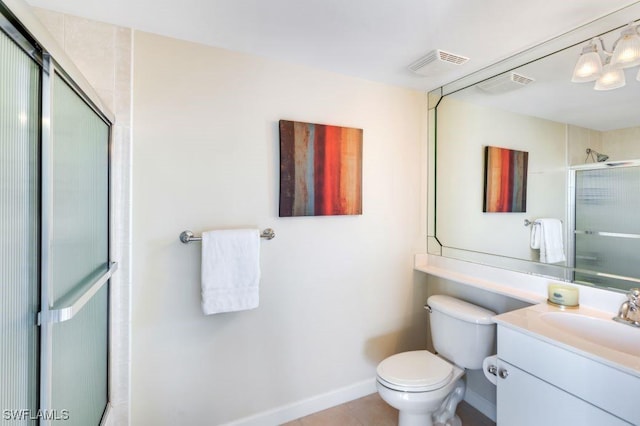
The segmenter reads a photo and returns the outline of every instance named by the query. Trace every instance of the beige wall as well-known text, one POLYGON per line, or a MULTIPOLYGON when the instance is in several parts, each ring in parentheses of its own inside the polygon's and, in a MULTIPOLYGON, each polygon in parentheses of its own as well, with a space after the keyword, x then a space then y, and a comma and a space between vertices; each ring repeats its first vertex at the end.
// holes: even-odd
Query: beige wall
POLYGON ((584 128, 572 125, 568 125, 568 132, 567 139, 569 156, 567 165, 572 166, 584 164, 593 161, 590 157, 587 161, 586 149, 589 148, 599 152, 605 152, 603 148, 602 133, 596 130, 584 128))
POLYGON ((593 162, 593 158, 587 158, 585 150, 589 148, 609 156, 608 161, 619 161, 640 159, 640 127, 636 127, 626 128, 608 131, 599 131, 570 125, 568 137, 570 161, 569 165, 573 166, 593 162))
POLYGON ((640 127, 631 127, 633 128, 628 128, 609 131, 602 133, 602 152, 610 156, 609 161, 615 161, 640 159, 640 127))
POLYGON ((132 397, 133 424, 220 424, 359 383, 373 384, 376 364, 389 354, 426 345, 425 275, 412 272, 412 253, 425 251, 424 190, 426 99, 421 93, 136 31, 134 46, 134 253, 132 397), (363 209, 362 216, 278 218, 279 151, 277 126, 279 118, 364 128, 363 209), (199 234, 205 229, 245 227, 275 228, 276 239, 262 242, 260 307, 252 311, 203 316, 200 309, 200 246, 180 244, 178 234, 188 228, 199 234))

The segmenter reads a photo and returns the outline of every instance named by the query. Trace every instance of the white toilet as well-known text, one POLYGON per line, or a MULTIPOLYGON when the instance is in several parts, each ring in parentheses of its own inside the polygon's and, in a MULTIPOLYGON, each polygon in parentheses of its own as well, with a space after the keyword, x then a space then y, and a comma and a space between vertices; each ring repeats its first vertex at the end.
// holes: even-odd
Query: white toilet
POLYGON ((492 354, 495 337, 495 325, 491 319, 496 313, 455 298, 443 295, 435 295, 428 298, 427 305, 431 312, 430 325, 433 344, 439 356, 425 350, 406 352, 394 355, 382 361, 377 368, 377 389, 383 400, 393 407, 399 410, 399 426, 430 426, 434 425, 461 426, 461 421, 455 413, 457 405, 464 398, 465 386, 463 379, 465 369, 481 369, 484 358, 492 354))

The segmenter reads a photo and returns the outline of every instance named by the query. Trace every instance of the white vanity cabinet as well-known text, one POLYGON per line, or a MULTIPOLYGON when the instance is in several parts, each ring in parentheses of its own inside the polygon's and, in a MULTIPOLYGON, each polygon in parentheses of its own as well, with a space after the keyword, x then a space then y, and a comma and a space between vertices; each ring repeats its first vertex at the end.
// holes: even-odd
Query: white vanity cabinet
POLYGON ((638 390, 640 379, 587 357, 552 344, 517 330, 498 323, 497 426, 552 426, 556 425, 599 426, 640 425, 640 411, 637 404, 638 390))

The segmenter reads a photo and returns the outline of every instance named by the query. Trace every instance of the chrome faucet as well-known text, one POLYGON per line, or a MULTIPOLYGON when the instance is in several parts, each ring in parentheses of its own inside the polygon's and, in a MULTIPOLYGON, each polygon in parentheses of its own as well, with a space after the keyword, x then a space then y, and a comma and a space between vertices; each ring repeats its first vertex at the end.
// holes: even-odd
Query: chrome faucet
POLYGON ((632 288, 627 294, 627 301, 623 302, 620 308, 617 316, 613 318, 613 320, 636 327, 640 327, 640 288, 632 288))

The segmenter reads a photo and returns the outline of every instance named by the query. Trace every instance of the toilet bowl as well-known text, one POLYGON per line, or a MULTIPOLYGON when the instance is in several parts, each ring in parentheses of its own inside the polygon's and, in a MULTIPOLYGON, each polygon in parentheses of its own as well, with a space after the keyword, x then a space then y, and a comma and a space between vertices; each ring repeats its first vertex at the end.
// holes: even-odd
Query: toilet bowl
POLYGON ((464 370, 425 350, 400 353, 392 356, 379 363, 377 371, 377 390, 383 400, 391 406, 399 410, 399 425, 406 426, 425 426, 438 425, 457 426, 462 424, 455 414, 455 408, 464 395, 465 384, 463 378, 464 370), (445 412, 450 408, 452 412, 445 412))
POLYGON ((463 378, 466 369, 480 369, 484 358, 491 354, 495 338, 495 325, 491 319, 496 313, 458 299, 441 295, 435 295, 428 298, 427 307, 431 313, 431 328, 433 344, 439 355, 423 350, 399 353, 383 360, 377 367, 376 385, 381 398, 390 405, 399 410, 399 426, 461 426, 460 420, 455 414, 458 403, 463 399, 466 387, 463 378))

